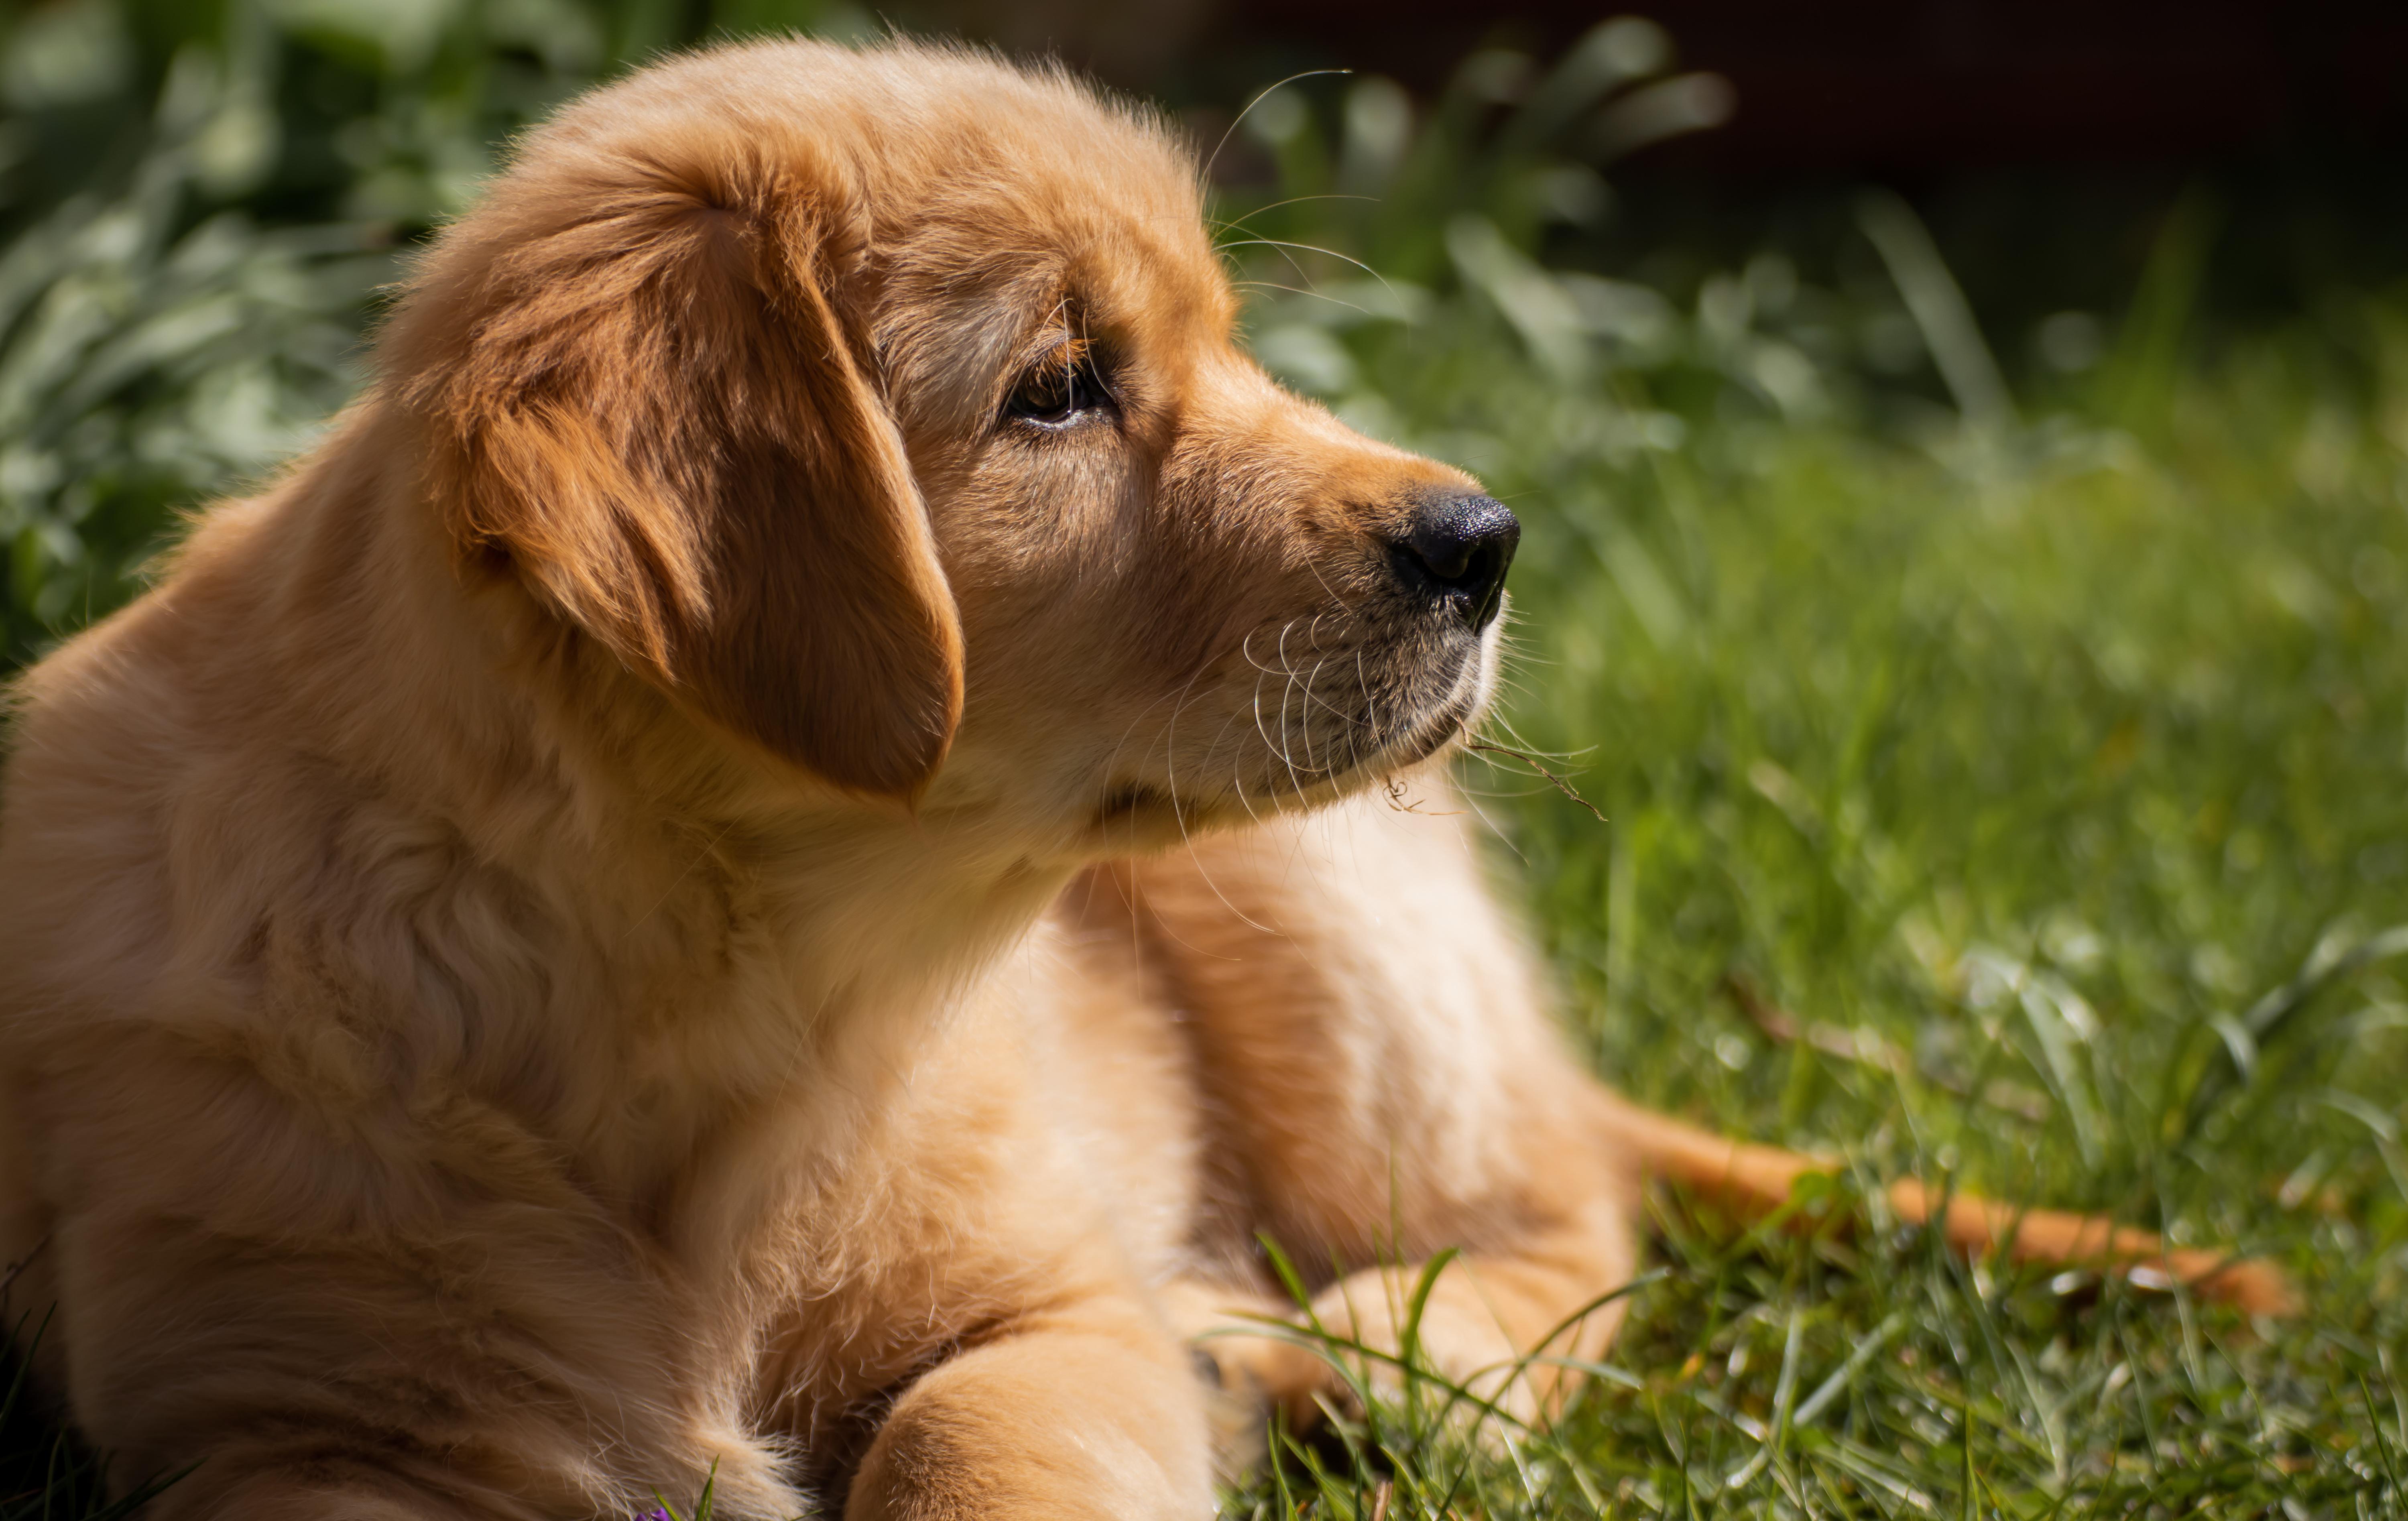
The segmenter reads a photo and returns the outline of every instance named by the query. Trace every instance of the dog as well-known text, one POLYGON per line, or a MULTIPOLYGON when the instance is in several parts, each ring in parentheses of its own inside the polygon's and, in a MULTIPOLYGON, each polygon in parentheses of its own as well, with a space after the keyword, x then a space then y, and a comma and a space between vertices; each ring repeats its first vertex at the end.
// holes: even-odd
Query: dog
POLYGON ((565 108, 423 255, 379 337, 374 384, 280 480, 202 515, 155 588, 23 677, 0 828, 0 1238, 39 1373, 124 1475, 175 1475, 150 1514, 260 1518, 631 1516, 709 1476, 723 1517, 1181 1517, 1212 1510, 1211 1404, 1240 1395, 1305 1412, 1336 1390, 1329 1366, 1261 1323, 1292 1311, 1257 1241, 1279 1242, 1333 1331, 1392 1348, 1422 1261, 1460 1250, 1430 1281, 1419 1349, 1519 1418, 1543 1419, 1566 1387, 1528 1353, 1600 1354, 1634 1266, 1633 1190, 1643 1165, 1773 1196, 1804 1162, 1725 1143, 1622 1106, 1564 1048, 1442 769, 1492 694, 1513 516, 1460 471, 1360 437, 1267 379, 1242 352, 1191 159, 1160 122, 1067 79, 939 46, 776 40, 675 57, 565 108))

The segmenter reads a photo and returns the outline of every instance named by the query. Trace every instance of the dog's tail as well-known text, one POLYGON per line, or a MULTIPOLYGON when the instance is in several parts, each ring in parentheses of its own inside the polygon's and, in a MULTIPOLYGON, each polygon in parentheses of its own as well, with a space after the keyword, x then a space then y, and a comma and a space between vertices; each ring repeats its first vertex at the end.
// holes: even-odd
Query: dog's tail
MULTIPOLYGON (((2251 1314, 2286 1315, 2300 1308, 2294 1288, 2279 1266, 2212 1249, 2169 1249, 2157 1233, 2120 1226, 2098 1215, 2015 1208, 1958 1191, 1938 1191, 1917 1179, 1901 1179, 1885 1190, 1889 1206, 1902 1220, 1916 1223, 1935 1222, 1952 1247, 1969 1256, 2002 1252, 2010 1261, 2086 1267, 2165 1288, 2179 1281, 2200 1297, 2231 1304, 2251 1314)), ((1603 1106, 1608 1131, 1646 1173, 1697 1188, 1743 1218, 1759 1219, 1786 1204, 1799 1179, 1838 1172, 1840 1161, 1728 1139, 1613 1098, 1603 1106)))

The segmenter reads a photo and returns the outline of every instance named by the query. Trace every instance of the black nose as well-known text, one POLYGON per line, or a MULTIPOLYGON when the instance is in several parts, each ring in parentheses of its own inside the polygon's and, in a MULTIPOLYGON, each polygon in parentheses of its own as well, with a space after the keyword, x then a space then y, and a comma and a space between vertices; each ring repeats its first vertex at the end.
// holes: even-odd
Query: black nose
POLYGON ((1404 537, 1390 541, 1399 578, 1412 589, 1449 606, 1476 632, 1486 628, 1500 609, 1505 578, 1519 540, 1519 522, 1502 503, 1483 495, 1433 492, 1421 499, 1404 537))

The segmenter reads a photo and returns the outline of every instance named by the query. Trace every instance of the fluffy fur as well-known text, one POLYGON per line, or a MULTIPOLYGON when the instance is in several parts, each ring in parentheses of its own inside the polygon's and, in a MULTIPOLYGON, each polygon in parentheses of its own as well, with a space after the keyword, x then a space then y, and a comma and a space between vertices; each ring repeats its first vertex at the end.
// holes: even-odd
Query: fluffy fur
MULTIPOLYGON (((0 1256, 26 1261, 11 1306, 59 1311, 41 1345, 45 1376, 128 1478, 196 1465, 153 1513, 270 1517, 626 1516, 715 1472, 723 1516, 1159 1518, 1208 1514, 1210 1387, 1305 1405, 1327 1371, 1275 1339, 1192 1337, 1277 1300, 1254 1239, 1268 1231, 1318 1281, 1323 1315, 1379 1340, 1417 1256, 1464 1247, 1433 1297, 1424 1345, 1465 1375, 1533 1347, 1629 1270, 1628 1170, 1652 1144, 1561 1050, 1439 779, 1416 771, 1486 700, 1494 643, 1403 590, 1391 550, 1426 494, 1477 489, 1457 472, 1362 438, 1268 381, 1232 342, 1233 298, 1202 226, 1192 163, 1154 123, 1064 80, 952 51, 781 41, 673 60, 568 107, 424 256, 380 341, 378 383, 282 481, 205 514, 159 587, 24 678, 0 835, 0 1256), (1345 800, 1375 780, 1413 775, 1424 811, 1345 800), (1060 395, 1076 376, 1094 406, 1060 418, 1013 396, 1060 395)), ((1487 1385, 1531 1415, 1556 1391, 1492 1371, 1487 1385)), ((1612 1328, 1600 1313, 1554 1344, 1595 1353, 1612 1328)))
MULTIPOLYGON (((1561 1071, 1452 823, 1276 823, 1413 764, 1458 731, 1486 693, 1489 648, 1401 591, 1386 547, 1425 491, 1474 489, 1456 473, 1360 438, 1268 382, 1231 343, 1232 297, 1203 230, 1190 161, 1154 123, 1057 78, 909 46, 857 52, 796 41, 729 49, 661 65, 565 110, 423 259, 380 340, 379 383, 271 490, 208 512, 158 589, 26 677, 0 840, 0 997, 7 1096, 3 1254, 33 1256, 12 1302, 58 1305, 47 1371, 129 1475, 201 1465, 155 1505, 161 1514, 613 1515, 715 1470, 724 1515, 1200 1515, 1209 1509, 1205 1389, 1181 1336, 1268 1289, 1250 1233, 1275 1228, 1307 1264, 1369 1264, 1395 1218, 1416 1241, 1520 1240, 1546 1218, 1520 1154, 1569 1101, 1512 1094, 1515 1071, 1561 1071), (1082 366, 1111 400, 1059 427, 1011 413, 1014 388, 1082 366), (1086 876, 1089 864, 1260 817, 1252 846, 1086 876), (1412 955, 1355 940, 1399 880, 1417 882, 1412 955), (1276 983, 1231 979, 1271 934, 1276 983)), ((1576 1264, 1584 1286, 1623 1266, 1612 1194, 1571 1178, 1598 1256, 1576 1264)), ((1305 1379, 1271 1344, 1229 1342, 1232 1382, 1305 1379)), ((1467 1351, 1502 1346, 1486 1313, 1465 1327, 1467 1351)))

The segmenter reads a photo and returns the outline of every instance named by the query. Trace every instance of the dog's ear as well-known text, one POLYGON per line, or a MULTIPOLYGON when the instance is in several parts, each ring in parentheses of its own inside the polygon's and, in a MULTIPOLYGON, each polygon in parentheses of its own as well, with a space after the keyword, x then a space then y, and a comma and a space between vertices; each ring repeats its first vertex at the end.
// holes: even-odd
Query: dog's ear
POLYGON ((842 317, 832 271, 853 255, 826 183, 792 165, 771 169, 747 145, 720 143, 666 163, 650 152, 535 154, 436 248, 396 316, 384 348, 405 398, 430 425, 435 491, 463 553, 507 565, 540 598, 703 718, 851 790, 912 798, 943 761, 961 710, 960 624, 899 436, 866 369, 867 354, 842 317))

